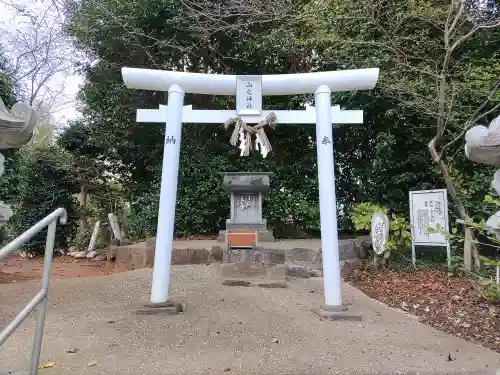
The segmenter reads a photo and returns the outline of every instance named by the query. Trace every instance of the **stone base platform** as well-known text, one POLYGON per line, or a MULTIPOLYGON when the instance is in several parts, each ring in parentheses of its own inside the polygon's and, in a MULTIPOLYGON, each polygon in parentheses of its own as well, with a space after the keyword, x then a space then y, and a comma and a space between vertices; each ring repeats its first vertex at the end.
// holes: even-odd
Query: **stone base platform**
POLYGON ((286 281, 286 268, 284 264, 279 264, 268 266, 256 263, 244 264, 246 263, 222 263, 219 269, 221 277, 225 279, 250 279, 258 281, 286 281))
MULTIPOLYGON (((268 230, 260 230, 259 228, 258 233, 258 241, 261 242, 274 242, 275 240, 274 235, 273 237, 273 232, 268 230)), ((226 230, 222 230, 220 232, 219 230, 219 235, 216 240, 219 243, 224 243, 225 241, 226 230)))
POLYGON ((319 316, 322 319, 337 321, 341 320, 346 321, 362 321, 362 316, 359 312, 349 309, 345 306, 337 306, 321 305, 321 307, 315 311, 319 316))
POLYGON ((183 312, 185 308, 182 304, 171 301, 167 301, 163 303, 149 303, 141 307, 135 311, 135 314, 142 315, 148 315, 165 314, 172 315, 179 314, 183 312))
POLYGON ((281 249, 268 249, 264 248, 250 249, 235 249, 233 248, 229 249, 223 249, 223 263, 258 263, 267 265, 280 264, 284 264, 286 260, 286 252, 281 249))
POLYGON ((282 264, 266 265, 261 263, 242 262, 238 263, 224 263, 219 266, 219 276, 222 280, 222 284, 228 286, 257 286, 267 288, 284 288, 287 286, 286 281, 286 266, 282 264))

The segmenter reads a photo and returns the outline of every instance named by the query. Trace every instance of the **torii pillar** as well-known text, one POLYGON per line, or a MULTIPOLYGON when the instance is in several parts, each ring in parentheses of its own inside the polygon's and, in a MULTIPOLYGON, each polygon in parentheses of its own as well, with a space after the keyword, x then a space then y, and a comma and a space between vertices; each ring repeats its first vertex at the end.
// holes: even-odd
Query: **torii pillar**
POLYGON ((346 317, 342 303, 335 188, 332 124, 351 123, 363 123, 363 111, 342 111, 339 106, 331 107, 331 92, 349 91, 373 89, 377 83, 379 72, 378 68, 325 72, 276 75, 252 76, 218 75, 129 68, 122 68, 122 76, 125 84, 128 88, 168 92, 168 106, 160 105, 159 109, 138 109, 137 122, 166 123, 159 211, 151 299, 151 307, 173 307, 173 303, 168 300, 168 291, 172 251, 182 123, 223 123, 234 116, 240 116, 245 123, 257 123, 266 118, 271 111, 262 110, 262 96, 307 94, 315 92, 315 107, 307 106, 305 111, 273 111, 281 124, 307 124, 316 123, 316 133, 322 250, 325 302, 320 311, 320 315, 333 319, 346 317), (193 110, 191 106, 183 106, 185 92, 195 94, 222 95, 236 95, 237 110, 193 110))

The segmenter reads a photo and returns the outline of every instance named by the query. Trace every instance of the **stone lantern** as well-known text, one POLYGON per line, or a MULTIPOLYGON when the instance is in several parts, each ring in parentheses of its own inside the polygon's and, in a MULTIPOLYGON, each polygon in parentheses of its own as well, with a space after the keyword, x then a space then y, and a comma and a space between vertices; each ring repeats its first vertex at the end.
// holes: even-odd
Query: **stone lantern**
MULTIPOLYGON (((38 116, 34 109, 27 105, 22 103, 16 103, 9 112, 0 97, 0 151, 7 149, 16 149, 20 148, 29 142, 33 135, 34 129, 38 121, 38 116)), ((0 228, 5 225, 13 213, 9 206, 0 200, 0 228)), ((4 167, 5 157, 0 153, 0 177, 4 172, 4 167)))
MULTIPOLYGON (((500 115, 492 121, 488 127, 481 125, 474 126, 466 132, 465 137, 466 144, 465 147, 465 155, 471 160, 483 164, 500 166, 500 115)), ((500 240, 500 211, 498 211, 486 221, 486 228, 492 232, 500 240)), ((493 189, 500 195, 500 168, 494 174, 492 184, 493 189)))

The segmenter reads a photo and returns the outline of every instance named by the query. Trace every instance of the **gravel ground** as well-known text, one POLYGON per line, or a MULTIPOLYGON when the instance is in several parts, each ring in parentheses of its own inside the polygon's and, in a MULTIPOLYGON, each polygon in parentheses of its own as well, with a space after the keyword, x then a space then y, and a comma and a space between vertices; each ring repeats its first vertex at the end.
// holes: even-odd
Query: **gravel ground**
MULTIPOLYGON (((372 299, 348 284, 344 285, 344 300, 351 309, 364 315, 362 322, 339 322, 323 321, 311 310, 322 303, 322 280, 292 280, 287 289, 268 289, 241 287, 223 287, 217 277, 216 266, 173 266, 171 289, 172 299, 187 304, 185 313, 175 316, 145 316, 133 314, 134 310, 148 300, 152 270, 147 269, 100 277, 54 280, 52 285, 42 353, 42 362, 56 361, 54 367, 40 370, 40 374, 54 375, 95 374, 117 375, 134 374, 174 374, 178 375, 225 374, 271 375, 282 374, 481 374, 496 375, 500 373, 499 354, 425 325, 412 317, 372 299), (78 349, 76 353, 66 353, 70 349, 78 349)), ((0 350, 0 372, 15 374, 26 373, 35 323, 30 317, 0 350)), ((38 281, 0 285, 0 326, 5 324, 38 289, 38 281)))

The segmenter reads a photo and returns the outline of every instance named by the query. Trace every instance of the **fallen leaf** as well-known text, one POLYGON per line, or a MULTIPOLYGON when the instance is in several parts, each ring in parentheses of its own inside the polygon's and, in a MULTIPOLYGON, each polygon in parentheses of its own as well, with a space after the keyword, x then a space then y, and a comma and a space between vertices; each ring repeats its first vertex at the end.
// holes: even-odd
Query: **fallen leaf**
POLYGON ((451 357, 451 353, 449 353, 447 360, 450 362, 454 360, 455 359, 451 357))
POLYGON ((231 370, 228 366, 227 368, 224 369, 225 372, 227 372, 231 370))
POLYGON ((66 352, 67 353, 73 354, 78 352, 80 350, 77 348, 69 348, 71 349, 67 349, 66 352))
POLYGON ((91 367, 91 366, 95 366, 99 363, 96 361, 92 361, 88 363, 88 366, 91 367))
MULTIPOLYGON (((500 304, 495 306, 487 302, 476 286, 476 281, 466 277, 447 277, 446 273, 441 270, 427 268, 410 273, 382 270, 361 271, 356 275, 351 275, 348 280, 368 295, 393 307, 412 312, 419 317, 421 321, 434 327, 465 339, 480 343, 500 353, 500 327, 498 323, 500 316, 500 304)), ((451 360, 456 361, 453 355, 451 360)), ((448 356, 444 355, 445 361, 448 356)))
POLYGON ((52 362, 48 362, 44 364, 39 365, 39 369, 51 368, 55 366, 56 364, 56 362, 54 361, 50 361, 52 362))
POLYGON ((275 344, 279 343, 279 340, 277 338, 273 338, 272 343, 276 343, 275 344))

